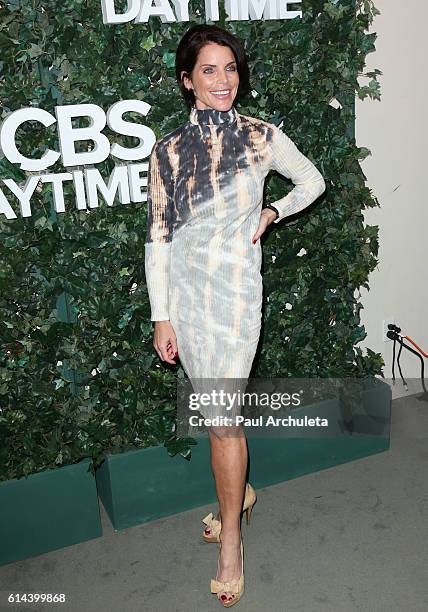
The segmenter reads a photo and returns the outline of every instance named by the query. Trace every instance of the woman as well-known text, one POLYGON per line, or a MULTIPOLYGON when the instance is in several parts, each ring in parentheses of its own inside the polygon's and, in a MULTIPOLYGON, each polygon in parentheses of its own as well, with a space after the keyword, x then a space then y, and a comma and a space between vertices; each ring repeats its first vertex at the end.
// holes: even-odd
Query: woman
MULTIPOLYGON (((191 27, 182 38, 176 52, 176 77, 190 112, 189 121, 156 142, 149 159, 147 235, 145 245, 145 267, 154 331, 154 346, 162 361, 173 364, 177 355, 193 386, 210 379, 236 382, 249 376, 260 333, 262 300, 261 253, 260 237, 269 225, 305 208, 325 190, 325 182, 317 169, 278 127, 261 119, 240 115, 234 107, 234 99, 249 91, 247 62, 242 44, 234 35, 216 26, 204 24, 191 27), (288 195, 262 209, 263 186, 266 175, 273 169, 291 179, 296 186, 288 195)), ((205 541, 219 541, 221 545, 216 578, 211 580, 211 590, 225 607, 235 604, 243 594, 243 553, 240 525, 241 510, 251 511, 256 492, 249 486, 245 487, 248 455, 245 435, 240 425, 220 427, 208 426, 211 460, 220 510, 216 520, 211 514, 203 520, 208 526, 204 534, 205 541)), ((198 410, 205 416, 213 416, 219 409, 209 405, 198 410)))

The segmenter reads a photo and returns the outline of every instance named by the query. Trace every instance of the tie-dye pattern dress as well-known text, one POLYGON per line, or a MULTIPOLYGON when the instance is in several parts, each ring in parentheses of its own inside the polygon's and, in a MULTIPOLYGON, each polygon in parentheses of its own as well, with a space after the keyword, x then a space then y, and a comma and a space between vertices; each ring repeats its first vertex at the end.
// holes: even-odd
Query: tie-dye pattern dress
MULTIPOLYGON (((227 111, 191 108, 189 121, 156 142, 149 160, 147 202, 147 231, 145 245, 145 273, 151 308, 151 320, 170 320, 176 335, 180 362, 190 380, 213 379, 246 379, 249 375, 260 335, 262 302, 261 249, 260 239, 253 245, 252 238, 258 227, 262 205, 264 180, 269 171, 274 170, 291 179, 295 186, 286 196, 272 203, 281 212, 276 222, 310 205, 326 189, 323 177, 313 163, 301 153, 287 135, 275 125, 260 119, 242 115, 233 106, 227 111)), ((199 409, 204 416, 213 416, 216 412, 211 409, 199 409)))

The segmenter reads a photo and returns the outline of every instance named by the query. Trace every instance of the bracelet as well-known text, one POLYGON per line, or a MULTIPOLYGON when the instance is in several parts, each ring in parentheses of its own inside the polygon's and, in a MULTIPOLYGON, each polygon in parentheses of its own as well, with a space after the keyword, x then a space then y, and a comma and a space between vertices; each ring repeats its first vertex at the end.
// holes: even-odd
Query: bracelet
POLYGON ((265 204, 264 208, 268 208, 272 210, 276 213, 276 218, 277 220, 279 216, 279 212, 278 209, 274 206, 270 204, 265 204))

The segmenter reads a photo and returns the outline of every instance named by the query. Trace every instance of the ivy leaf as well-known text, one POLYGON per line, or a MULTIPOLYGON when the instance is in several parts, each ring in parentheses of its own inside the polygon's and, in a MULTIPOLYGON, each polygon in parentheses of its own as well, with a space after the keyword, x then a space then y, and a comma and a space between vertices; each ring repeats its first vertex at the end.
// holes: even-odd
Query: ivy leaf
POLYGON ((153 38, 153 35, 149 35, 151 36, 145 37, 145 38, 141 46, 142 46, 142 48, 148 51, 157 46, 153 38))
POLYGON ((163 54, 162 58, 163 64, 164 62, 169 69, 170 69, 174 68, 175 64, 175 53, 172 53, 167 51, 163 54))

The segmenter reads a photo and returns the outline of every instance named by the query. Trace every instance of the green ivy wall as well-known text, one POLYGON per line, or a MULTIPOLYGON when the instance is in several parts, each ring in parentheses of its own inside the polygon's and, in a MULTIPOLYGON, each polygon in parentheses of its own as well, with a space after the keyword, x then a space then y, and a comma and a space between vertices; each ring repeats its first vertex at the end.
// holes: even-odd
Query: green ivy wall
MULTIPOLYGON (((66 213, 54 213, 49 185, 34 194, 32 217, 9 219, 0 214, 0 479, 10 479, 91 456, 97 464, 106 453, 165 443, 167 453, 189 457, 192 440, 175 437, 176 378, 186 376, 181 368, 162 363, 153 349, 149 302, 144 275, 144 251, 146 203, 108 206, 102 203, 88 214, 66 205, 66 213)), ((379 205, 366 182, 359 163, 370 151, 356 147, 353 132, 353 96, 379 98, 378 71, 364 74, 365 56, 374 49, 375 35, 365 31, 378 12, 370 0, 305 0, 302 20, 227 22, 223 11, 219 24, 243 39, 251 68, 252 95, 236 104, 239 112, 279 124, 321 171, 327 182, 326 192, 308 210, 269 229, 262 238, 265 294, 262 335, 252 373, 253 377, 364 377, 382 372, 382 356, 357 347, 366 334, 360 320, 359 287, 368 287, 367 277, 377 264, 378 227, 364 225, 363 209, 379 205), (333 97, 342 102, 342 110, 328 104, 333 97)), ((55 106, 93 102, 105 110, 120 99, 142 99, 153 107, 145 120, 159 138, 187 120, 189 116, 174 79, 174 59, 177 42, 191 24, 204 22, 202 0, 190 2, 191 22, 166 24, 153 17, 148 24, 103 25, 99 0, 13 0, 0 5, 0 60, 1 120, 20 107, 36 106, 53 113, 55 106)), ((17 133, 17 147, 27 156, 40 157, 46 147, 59 150, 56 128, 33 123, 17 133)), ((274 201, 292 188, 292 183, 273 173, 266 182, 266 201, 274 201)), ((12 178, 21 183, 29 175, 1 157, 0 178, 12 178)), ((136 146, 136 139, 110 133, 108 127, 103 132, 123 146, 136 146)), ((96 167, 107 178, 115 165, 111 158, 96 167)), ((65 183, 65 200, 74 201, 74 192, 65 183)), ((0 184, 13 207, 16 203, 6 187, 0 184)), ((48 172, 65 171, 58 162, 48 172)))

